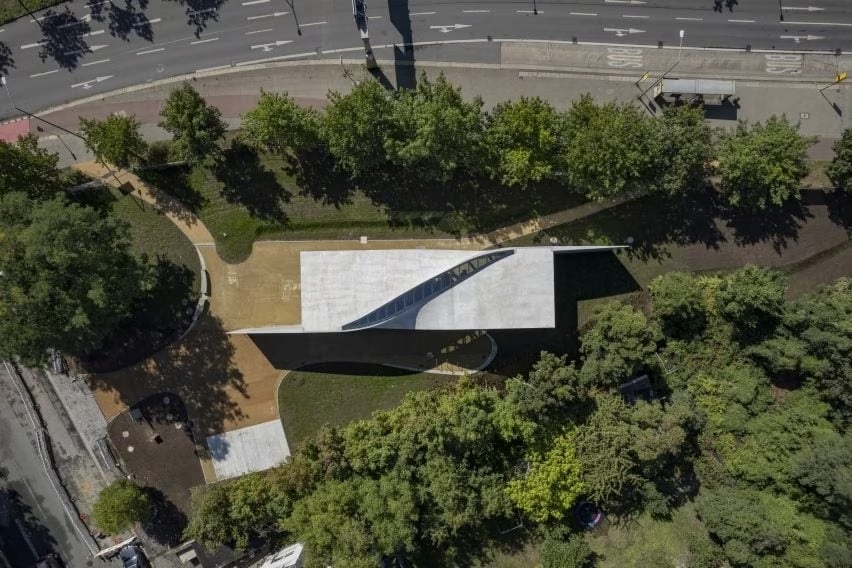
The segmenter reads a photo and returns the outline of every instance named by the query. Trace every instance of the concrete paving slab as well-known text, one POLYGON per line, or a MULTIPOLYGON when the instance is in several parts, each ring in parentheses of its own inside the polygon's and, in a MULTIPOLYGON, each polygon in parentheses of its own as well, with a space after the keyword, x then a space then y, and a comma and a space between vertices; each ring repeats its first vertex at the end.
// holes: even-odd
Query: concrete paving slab
POLYGON ((208 437, 207 443, 218 481, 273 467, 281 463, 291 454, 281 421, 276 419, 268 422, 208 437))

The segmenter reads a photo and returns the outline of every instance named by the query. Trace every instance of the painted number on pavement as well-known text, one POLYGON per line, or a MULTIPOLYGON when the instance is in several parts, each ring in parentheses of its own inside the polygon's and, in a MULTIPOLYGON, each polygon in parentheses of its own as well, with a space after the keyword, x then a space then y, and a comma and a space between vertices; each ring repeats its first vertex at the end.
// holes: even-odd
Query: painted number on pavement
POLYGON ((607 49, 608 53, 608 66, 619 68, 639 68, 643 66, 642 57, 642 50, 637 48, 627 48, 611 47, 607 49))
POLYGON ((766 54, 766 72, 772 74, 800 74, 802 65, 802 55, 798 54, 766 54))

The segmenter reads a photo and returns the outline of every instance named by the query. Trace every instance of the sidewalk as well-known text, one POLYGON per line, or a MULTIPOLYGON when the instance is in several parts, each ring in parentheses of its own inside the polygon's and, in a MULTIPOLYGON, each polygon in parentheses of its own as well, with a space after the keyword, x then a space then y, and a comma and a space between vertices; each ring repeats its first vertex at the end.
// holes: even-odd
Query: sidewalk
MULTIPOLYGON (((637 97, 677 61, 677 51, 630 48, 596 48, 558 44, 504 44, 501 49, 503 63, 499 65, 418 62, 415 70, 433 76, 441 72, 467 96, 481 95, 487 106, 522 96, 540 96, 561 109, 586 92, 598 99, 637 102, 637 97), (646 70, 650 77, 643 83, 635 84, 646 70)), ((852 65, 852 57, 819 55, 698 52, 685 50, 676 69, 678 77, 712 76, 717 78, 736 77, 740 109, 729 108, 727 115, 709 118, 713 126, 732 127, 738 119, 762 121, 774 114, 786 114, 790 119, 800 121, 802 134, 824 138, 810 151, 814 159, 831 159, 831 144, 845 128, 852 127, 852 84, 843 84, 819 91, 832 80, 837 71, 852 65)), ((278 92, 286 91, 301 104, 322 108, 329 90, 347 92, 355 81, 367 76, 359 60, 274 63, 264 67, 232 69, 194 76, 191 83, 210 103, 218 107, 231 128, 238 128, 241 115, 255 106, 261 89, 278 92)), ((143 136, 149 141, 165 139, 167 134, 156 126, 165 96, 183 80, 175 78, 43 112, 45 119, 70 130, 76 130, 80 116, 100 119, 112 113, 134 114, 141 123, 143 136)), ((61 132, 48 125, 30 119, 30 129, 44 137, 41 145, 59 154, 62 166, 91 159, 79 138, 61 132)), ((397 80, 393 61, 380 62, 383 82, 394 86, 397 80)), ((641 102, 651 114, 661 110, 646 95, 641 102)))

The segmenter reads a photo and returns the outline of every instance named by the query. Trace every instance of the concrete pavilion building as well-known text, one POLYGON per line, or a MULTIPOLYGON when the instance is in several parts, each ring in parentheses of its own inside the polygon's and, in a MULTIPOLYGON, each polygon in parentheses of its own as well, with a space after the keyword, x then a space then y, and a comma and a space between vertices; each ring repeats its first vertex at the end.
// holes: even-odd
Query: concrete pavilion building
POLYGON ((230 332, 240 334, 327 333, 355 332, 370 329, 421 330, 482 330, 551 328, 556 327, 554 265, 554 255, 614 250, 626 247, 612 246, 543 246, 493 249, 482 251, 416 249, 378 250, 306 251, 300 254, 301 324, 240 329, 230 332))

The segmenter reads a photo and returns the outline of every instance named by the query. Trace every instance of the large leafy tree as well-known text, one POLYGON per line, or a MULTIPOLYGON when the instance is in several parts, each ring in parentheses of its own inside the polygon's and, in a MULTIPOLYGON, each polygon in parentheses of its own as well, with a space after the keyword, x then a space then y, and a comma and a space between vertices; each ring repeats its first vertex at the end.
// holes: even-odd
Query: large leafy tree
POLYGON ((101 491, 92 509, 92 517, 97 526, 112 535, 118 535, 136 523, 145 521, 151 516, 151 501, 145 490, 130 480, 120 479, 115 481, 101 491))
POLYGON ((586 394, 577 367, 572 363, 567 363, 566 358, 542 351, 539 361, 535 363, 532 371, 525 377, 516 377, 508 380, 506 386, 508 400, 517 407, 520 413, 545 429, 563 423, 578 412, 586 394))
POLYGON ((595 103, 590 95, 585 95, 572 105, 562 118, 562 127, 565 140, 563 159, 568 180, 577 189, 592 199, 601 200, 653 185, 660 150, 658 125, 633 105, 610 103, 600 105, 595 103))
POLYGON ((575 434, 572 430, 558 436, 542 451, 533 451, 526 458, 528 469, 522 477, 510 481, 507 487, 508 494, 518 507, 536 522, 545 522, 549 520, 560 520, 566 516, 579 496, 584 492, 585 488, 581 480, 581 466, 577 456, 575 434))
POLYGON ((330 104, 326 107, 321 126, 322 137, 341 168, 354 176, 358 176, 381 171, 386 165, 385 140, 396 127, 393 120, 394 98, 379 82, 372 78, 358 83, 347 95, 334 92, 329 93, 330 104))
POLYGON ((58 194, 61 190, 60 173, 57 167, 58 155, 49 153, 38 146, 38 140, 35 135, 31 134, 25 137, 20 137, 16 143, 9 143, 0 139, 0 196, 13 192, 23 192, 30 198, 36 200, 48 199, 58 194))
POLYGON ((687 273, 671 272, 660 276, 654 279, 649 286, 653 302, 653 313, 661 321, 663 330, 668 337, 692 337, 702 332, 707 324, 707 309, 704 293, 704 286, 700 278, 687 273))
POLYGON ((147 153, 147 146, 139 131, 139 124, 134 115, 126 116, 113 114, 102 120, 80 118, 80 127, 84 137, 86 146, 95 156, 99 162, 112 164, 121 168, 126 168, 143 161, 147 153))
POLYGON ((311 149, 317 145, 319 138, 319 126, 320 116, 315 110, 299 106, 287 93, 273 93, 262 91, 257 106, 243 116, 242 126, 244 139, 252 145, 270 152, 290 151, 296 153, 311 149))
POLYGON ((772 116, 764 123, 757 122, 750 126, 745 122, 740 122, 735 130, 722 134, 719 152, 719 172, 725 197, 731 205, 748 210, 758 210, 773 206, 780 206, 790 199, 798 197, 801 183, 809 172, 807 150, 814 140, 800 135, 798 125, 791 124, 785 116, 772 116))
POLYGON ((131 252, 127 226, 112 217, 104 216, 95 210, 69 203, 62 197, 35 203, 19 192, 0 197, 0 312, 0 350, 4 356, 18 355, 29 362, 42 360, 48 348, 57 348, 72 354, 83 354, 96 348, 128 316, 135 301, 151 285, 148 265, 139 262, 131 252))
POLYGON ((388 156, 393 163, 424 179, 447 182, 459 171, 473 176, 483 169, 484 131, 483 101, 478 97, 471 101, 464 101, 460 88, 452 86, 442 74, 433 82, 422 74, 415 89, 402 91, 395 105, 393 118, 396 128, 388 133, 385 144, 388 156))
POLYGON ((173 135, 176 151, 182 153, 188 161, 200 161, 218 151, 218 142, 225 134, 227 127, 221 117, 221 113, 216 107, 209 105, 199 93, 188 83, 184 83, 182 86, 171 91, 160 114, 163 120, 158 124, 173 135))
POLYGON ((604 387, 614 387, 631 378, 635 373, 648 364, 656 351, 660 334, 653 322, 649 322, 642 313, 629 305, 618 302, 608 302, 596 312, 591 323, 582 333, 580 350, 582 357, 581 375, 586 384, 604 387))
POLYGON ((705 121, 703 108, 683 105, 665 108, 659 124, 661 150, 659 168, 659 184, 662 190, 671 194, 679 194, 700 189, 705 185, 715 154, 713 139, 713 131, 705 121))
POLYGON ((748 339, 764 337, 773 332, 783 313, 785 305, 786 281, 780 273, 753 265, 749 265, 726 276, 719 285, 716 292, 715 303, 717 312, 730 323, 739 338, 748 339))
POLYGON ((837 188, 844 190, 849 189, 852 185, 852 128, 844 130, 840 138, 834 143, 833 148, 835 155, 826 170, 828 177, 837 188))
POLYGON ((558 127, 558 115, 551 104, 537 97, 532 98, 522 97, 516 101, 500 103, 488 114, 486 138, 489 150, 493 153, 496 164, 493 168, 494 174, 503 184, 524 186, 550 177, 558 167, 560 151, 559 147, 560 135, 558 127))

